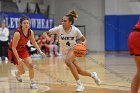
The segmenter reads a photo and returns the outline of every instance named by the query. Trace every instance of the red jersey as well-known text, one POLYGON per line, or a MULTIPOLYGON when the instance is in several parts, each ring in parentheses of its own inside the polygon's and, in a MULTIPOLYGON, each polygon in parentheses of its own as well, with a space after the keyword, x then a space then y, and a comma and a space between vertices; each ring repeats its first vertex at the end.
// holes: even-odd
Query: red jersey
MULTIPOLYGON (((21 28, 19 28, 15 31, 20 33, 20 38, 17 45, 16 50, 19 51, 24 51, 22 50, 26 49, 26 45, 27 43, 30 39, 31 34, 31 30, 29 28, 28 32, 28 36, 25 36, 23 33, 23 32, 21 28)), ((12 45, 13 37, 12 40, 10 43, 9 48, 12 49, 12 45)))
POLYGON ((140 17, 138 21, 136 24, 133 29, 133 31, 129 34, 128 41, 128 45, 129 51, 131 55, 140 56, 140 17))
POLYGON ((140 56, 140 31, 132 31, 129 36, 128 39, 128 45, 129 51, 131 55, 140 56))

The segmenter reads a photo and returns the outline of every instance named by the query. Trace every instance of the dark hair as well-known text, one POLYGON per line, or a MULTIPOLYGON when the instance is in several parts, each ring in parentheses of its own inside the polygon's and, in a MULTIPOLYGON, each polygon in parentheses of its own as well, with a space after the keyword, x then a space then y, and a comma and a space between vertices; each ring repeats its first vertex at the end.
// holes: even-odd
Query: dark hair
POLYGON ((78 16, 75 10, 70 10, 67 15, 64 16, 68 17, 69 21, 72 22, 73 25, 75 19, 76 21, 78 17, 78 16))
POLYGON ((29 20, 29 17, 25 16, 21 16, 20 19, 20 21, 19 21, 21 25, 24 20, 29 20))

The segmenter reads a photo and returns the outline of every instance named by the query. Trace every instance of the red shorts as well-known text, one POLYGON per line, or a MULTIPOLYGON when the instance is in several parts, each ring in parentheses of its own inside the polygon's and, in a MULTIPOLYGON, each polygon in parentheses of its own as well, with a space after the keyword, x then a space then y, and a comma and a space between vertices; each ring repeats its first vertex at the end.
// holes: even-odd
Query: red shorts
MULTIPOLYGON (((12 49, 8 49, 8 58, 10 62, 16 65, 20 64, 19 63, 17 60, 17 59, 14 55, 12 49)), ((18 51, 18 54, 21 59, 22 59, 26 58, 30 56, 27 49, 22 50, 24 51, 18 51)))
POLYGON ((129 36, 128 39, 128 45, 129 51, 131 55, 140 56, 140 32, 134 31, 132 31, 129 36))

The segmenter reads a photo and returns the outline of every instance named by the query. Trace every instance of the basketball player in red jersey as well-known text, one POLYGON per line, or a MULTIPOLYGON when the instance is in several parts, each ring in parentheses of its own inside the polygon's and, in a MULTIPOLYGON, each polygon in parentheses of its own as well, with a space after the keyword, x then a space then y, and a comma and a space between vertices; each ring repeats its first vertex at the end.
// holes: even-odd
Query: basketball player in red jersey
POLYGON ((80 81, 79 74, 84 76, 88 76, 93 78, 94 79, 96 84, 99 85, 101 84, 101 82, 99 78, 98 77, 96 72, 93 72, 91 73, 81 68, 79 64, 76 60, 76 57, 73 52, 73 48, 76 43, 76 39, 80 39, 81 43, 86 46, 86 39, 82 34, 78 28, 73 25, 74 21, 75 18, 76 20, 78 16, 77 15, 75 11, 73 10, 71 11, 66 15, 62 18, 62 25, 60 25, 51 29, 48 31, 43 33, 43 36, 48 37, 47 34, 52 34, 56 33, 60 36, 59 37, 60 48, 63 54, 64 57, 65 55, 65 62, 66 64, 69 68, 72 74, 75 79, 77 84, 76 91, 79 92, 83 91, 84 90, 84 86, 82 82, 80 81))
POLYGON ((138 92, 140 85, 140 17, 137 23, 134 27, 133 31, 129 34, 128 40, 128 44, 129 50, 131 55, 134 55, 134 60, 136 65, 137 71, 132 81, 131 86, 131 93, 138 93, 138 92))
POLYGON ((34 71, 32 61, 29 55, 28 51, 26 47, 27 42, 28 42, 30 39, 34 47, 38 50, 41 55, 45 57, 45 55, 40 49, 35 40, 34 36, 34 32, 30 29, 29 22, 29 18, 26 16, 22 16, 20 19, 20 27, 18 28, 17 29, 14 34, 11 42, 10 43, 8 53, 8 55, 10 62, 16 65, 18 71, 15 72, 16 77, 19 82, 22 82, 22 80, 20 76, 21 75, 25 73, 25 68, 24 70, 23 64, 24 64, 28 67, 29 71, 30 83, 30 87, 33 88, 37 88, 37 84, 34 81, 34 71))

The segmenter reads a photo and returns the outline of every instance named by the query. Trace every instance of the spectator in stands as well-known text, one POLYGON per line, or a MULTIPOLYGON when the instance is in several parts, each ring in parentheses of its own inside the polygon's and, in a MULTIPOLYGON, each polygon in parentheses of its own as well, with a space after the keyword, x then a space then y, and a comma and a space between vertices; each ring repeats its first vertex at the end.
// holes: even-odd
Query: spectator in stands
POLYGON ((5 20, 3 20, 0 28, 0 60, 4 60, 8 61, 7 55, 8 57, 8 52, 7 49, 8 51, 8 46, 9 34, 9 30, 6 26, 5 20))
POLYGON ((52 34, 51 37, 50 45, 53 45, 55 47, 53 49, 54 53, 52 53, 56 56, 58 56, 62 54, 58 52, 61 52, 59 50, 59 46, 57 34, 52 34))
POLYGON ((53 57, 53 53, 54 45, 50 45, 50 41, 53 39, 49 38, 45 38, 41 36, 40 36, 37 41, 37 42, 42 50, 44 50, 46 54, 48 54, 49 57, 53 57))

